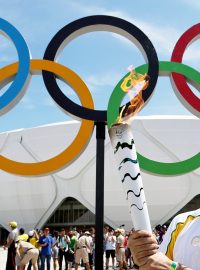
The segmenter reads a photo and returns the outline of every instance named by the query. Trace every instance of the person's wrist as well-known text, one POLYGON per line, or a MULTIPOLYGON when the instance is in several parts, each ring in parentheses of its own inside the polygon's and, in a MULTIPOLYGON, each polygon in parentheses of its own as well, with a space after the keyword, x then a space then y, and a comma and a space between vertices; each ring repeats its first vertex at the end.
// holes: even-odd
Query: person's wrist
POLYGON ((180 264, 179 262, 176 269, 177 270, 193 270, 190 268, 180 264))
POLYGON ((178 266, 179 268, 178 264, 179 266, 178 262, 172 261, 170 265, 169 270, 178 270, 178 266))
POLYGON ((180 263, 172 261, 172 265, 171 263, 169 270, 193 270, 185 266, 180 264, 180 263))

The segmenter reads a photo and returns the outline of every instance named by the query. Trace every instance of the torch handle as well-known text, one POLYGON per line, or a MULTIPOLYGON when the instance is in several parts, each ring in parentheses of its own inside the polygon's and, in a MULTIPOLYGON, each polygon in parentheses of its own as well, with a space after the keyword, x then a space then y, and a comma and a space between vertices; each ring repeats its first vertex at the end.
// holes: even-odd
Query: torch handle
POLYGON ((131 217, 133 224, 135 230, 146 230, 152 233, 151 226, 147 206, 143 185, 142 178, 138 161, 137 154, 133 137, 131 129, 128 124, 121 124, 110 128, 109 133, 111 141, 113 147, 118 169, 123 187, 130 209, 131 217))

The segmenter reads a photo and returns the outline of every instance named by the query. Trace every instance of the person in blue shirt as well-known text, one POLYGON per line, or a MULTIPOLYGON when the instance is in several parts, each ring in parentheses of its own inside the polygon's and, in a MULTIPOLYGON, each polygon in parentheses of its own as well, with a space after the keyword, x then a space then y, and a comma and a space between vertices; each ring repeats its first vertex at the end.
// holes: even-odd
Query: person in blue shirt
POLYGON ((45 261, 46 259, 47 270, 50 270, 50 263, 52 251, 53 239, 49 234, 49 228, 45 228, 44 230, 44 234, 40 237, 39 242, 39 243, 41 247, 41 254, 40 252, 41 260, 41 270, 44 270, 45 268, 45 261))

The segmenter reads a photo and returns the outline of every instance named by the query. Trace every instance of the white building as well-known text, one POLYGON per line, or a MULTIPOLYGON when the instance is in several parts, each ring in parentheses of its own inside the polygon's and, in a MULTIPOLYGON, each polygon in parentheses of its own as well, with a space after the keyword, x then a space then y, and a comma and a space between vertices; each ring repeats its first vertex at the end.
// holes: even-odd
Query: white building
MULTIPOLYGON (((68 197, 76 199, 87 208, 94 213, 95 209, 95 161, 96 141, 94 132, 90 142, 85 151, 69 166, 63 170, 55 174, 41 177, 23 177, 10 174, 0 170, 0 224, 5 227, 8 227, 8 221, 15 220, 26 229, 30 229, 34 227, 42 227, 54 212, 57 207, 68 197)), ((158 161, 169 162, 174 162, 184 160, 200 152, 200 121, 197 117, 162 116, 154 117, 137 117, 132 125, 137 151, 150 158, 158 161)), ((26 162, 34 162, 44 160, 54 156, 65 149, 75 137, 79 126, 79 122, 66 122, 29 129, 23 129, 0 134, 0 148, 1 154, 11 159, 26 162)), ((146 172, 142 172, 143 180, 152 226, 165 222, 197 195, 200 194, 200 167, 198 169, 188 174, 170 177, 155 175, 146 172)), ((105 144, 105 222, 115 228, 124 223, 128 229, 132 226, 126 200, 115 164, 113 152, 110 143, 108 134, 107 133, 105 144)), ((81 221, 81 215, 79 214, 78 220, 81 221)), ((82 216, 87 214, 83 210, 82 216)), ((66 212, 62 212, 64 217, 66 212)))

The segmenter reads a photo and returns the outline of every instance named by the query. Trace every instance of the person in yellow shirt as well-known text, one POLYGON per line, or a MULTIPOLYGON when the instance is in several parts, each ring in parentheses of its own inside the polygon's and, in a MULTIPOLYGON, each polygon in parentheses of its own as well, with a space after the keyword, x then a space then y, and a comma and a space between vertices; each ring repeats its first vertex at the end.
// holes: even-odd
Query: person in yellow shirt
POLYGON ((38 248, 39 247, 38 243, 39 237, 36 231, 35 230, 31 230, 30 232, 29 230, 28 237, 29 235, 29 240, 28 241, 33 245, 38 248))
MULTIPOLYGON (((39 237, 36 231, 34 230, 30 230, 32 231, 29 231, 28 235, 29 237, 28 242, 38 249, 40 253, 41 248, 39 244, 38 243, 39 237)), ((32 262, 30 260, 27 270, 31 270, 32 266, 32 262)), ((38 257, 38 263, 37 261, 38 267, 39 269, 40 260, 39 262, 40 257, 38 257)))
MULTIPOLYGON (((22 241, 27 242, 28 238, 29 238, 27 233, 26 235, 25 232, 24 228, 20 228, 19 230, 19 234, 17 240, 18 241, 22 241)), ((20 268, 20 258, 18 254, 16 253, 15 261, 17 268, 17 270, 21 269, 20 268)))
POLYGON ((25 232, 24 228, 20 228, 19 231, 18 241, 19 240, 21 240, 27 242, 28 238, 29 238, 28 234, 25 234, 25 232))

